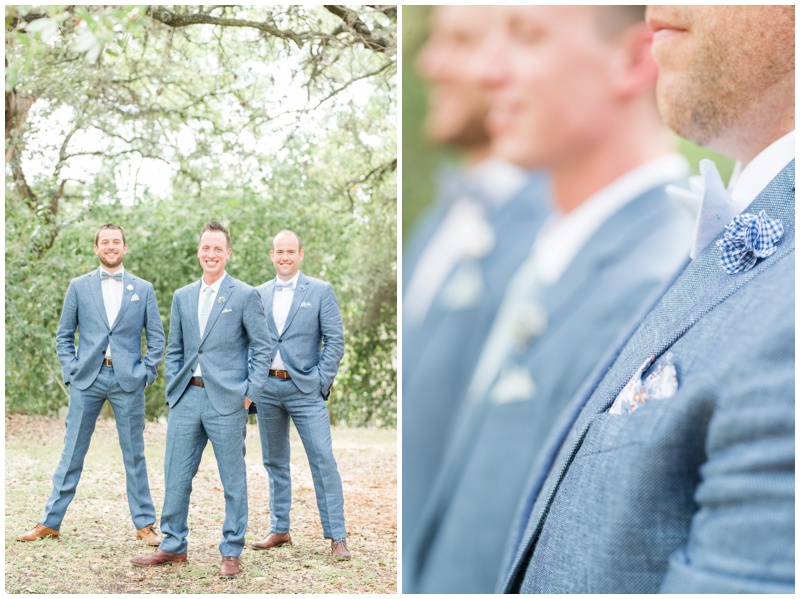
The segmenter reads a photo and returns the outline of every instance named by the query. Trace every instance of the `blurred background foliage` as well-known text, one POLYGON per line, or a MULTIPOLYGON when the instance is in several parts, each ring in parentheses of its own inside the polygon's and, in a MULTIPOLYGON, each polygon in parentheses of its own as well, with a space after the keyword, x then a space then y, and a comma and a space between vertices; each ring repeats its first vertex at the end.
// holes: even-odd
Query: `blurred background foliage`
MULTIPOLYGON (((402 74, 403 90, 402 116, 403 120, 403 165, 402 232, 404 240, 408 240, 414 226, 434 199, 435 176, 442 164, 458 161, 458 155, 447 149, 433 146, 425 139, 422 129, 426 111, 426 84, 419 76, 415 67, 415 59, 427 36, 428 20, 432 6, 403 6, 403 70, 402 74)), ((698 173, 698 165, 701 158, 710 158, 716 162, 724 181, 730 177, 734 163, 730 158, 700 147, 685 139, 676 136, 676 148, 687 158, 694 174, 698 173)))
MULTIPOLYGON (((6 5, 6 189, 6 376, 6 412, 54 414, 69 401, 55 351, 55 331, 69 280, 98 266, 92 249, 95 230, 108 221, 124 227, 129 247, 124 267, 154 284, 164 327, 168 331, 172 293, 202 275, 196 256, 199 229, 211 218, 225 223, 231 231, 233 252, 227 272, 254 286, 276 276, 268 255, 273 235, 283 228, 294 229, 304 241, 304 273, 329 281, 336 291, 345 324, 346 351, 329 405, 332 422, 353 426, 395 427, 397 398, 396 331, 396 6, 360 6, 10 6, 6 5)), ((155 420, 166 413, 162 375, 146 392, 147 417, 155 420)))

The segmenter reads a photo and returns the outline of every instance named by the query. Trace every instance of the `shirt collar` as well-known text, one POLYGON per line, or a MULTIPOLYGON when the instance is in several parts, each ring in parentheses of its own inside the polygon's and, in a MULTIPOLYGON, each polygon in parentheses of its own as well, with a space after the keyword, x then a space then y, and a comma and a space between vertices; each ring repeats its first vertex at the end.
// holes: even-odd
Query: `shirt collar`
POLYGON ((524 187, 531 177, 531 173, 517 166, 498 158, 489 158, 471 168, 468 172, 468 177, 482 189, 484 198, 494 207, 500 207, 512 198, 524 187))
MULTIPOLYGON (((291 283, 291 288, 294 289, 296 288, 298 279, 299 279, 300 272, 298 269, 298 272, 288 281, 286 282, 291 283)), ((276 283, 281 282, 282 282, 276 275, 275 281, 276 283)))
POLYGON ((227 273, 224 273, 222 277, 221 277, 211 285, 206 284, 202 277, 200 281, 201 285, 201 295, 203 291, 204 291, 206 287, 211 287, 214 293, 214 294, 218 293, 221 286, 222 282, 225 278, 227 273))
POLYGON ((117 271, 114 273, 112 273, 105 268, 101 265, 99 268, 100 273, 104 272, 110 275, 121 273, 123 274, 123 281, 125 272, 124 267, 122 267, 117 271))
POLYGON ((742 168, 741 163, 737 163, 728 186, 737 214, 743 212, 763 189, 770 183, 791 160, 795 158, 795 131, 793 130, 771 144, 761 152, 746 166, 742 168))
POLYGON ((645 163, 629 171, 594 194, 575 209, 566 214, 556 213, 543 225, 537 237, 533 248, 537 277, 542 284, 550 285, 558 280, 584 245, 606 220, 633 200, 650 190, 689 176, 689 164, 679 153, 673 153, 645 163))

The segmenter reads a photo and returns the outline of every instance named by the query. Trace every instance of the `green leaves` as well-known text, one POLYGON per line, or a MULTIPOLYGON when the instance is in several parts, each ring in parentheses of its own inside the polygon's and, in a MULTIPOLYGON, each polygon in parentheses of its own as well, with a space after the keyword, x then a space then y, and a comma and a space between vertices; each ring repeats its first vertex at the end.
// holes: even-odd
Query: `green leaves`
MULTIPOLYGON (((161 6, 158 18, 147 6, 87 6, 40 8, 6 7, 6 88, 20 100, 6 148, 12 147, 12 176, 6 180, 6 277, 19 283, 6 293, 7 343, 21 352, 7 357, 7 408, 12 411, 53 412, 65 399, 48 368, 27 369, 25 361, 35 355, 58 374, 53 339, 67 280, 97 266, 91 245, 95 229, 104 222, 118 222, 128 233, 127 269, 153 282, 167 329, 172 292, 201 275, 195 254, 199 228, 212 217, 228 224, 234 237, 230 274, 256 286, 275 275, 268 255, 272 236, 284 227, 296 230, 304 240, 304 272, 333 283, 344 317, 349 348, 330 408, 335 419, 348 423, 393 425, 396 400, 395 367, 396 188, 395 175, 396 108, 393 54, 389 45, 379 52, 367 47, 371 31, 393 32, 394 22, 383 10, 359 7, 362 34, 343 27, 342 34, 330 35, 342 20, 322 7, 290 6, 161 6), (37 289, 50 289, 46 305, 30 304, 30 294, 37 289)), ((148 417, 164 414, 163 378, 147 391, 148 417)))

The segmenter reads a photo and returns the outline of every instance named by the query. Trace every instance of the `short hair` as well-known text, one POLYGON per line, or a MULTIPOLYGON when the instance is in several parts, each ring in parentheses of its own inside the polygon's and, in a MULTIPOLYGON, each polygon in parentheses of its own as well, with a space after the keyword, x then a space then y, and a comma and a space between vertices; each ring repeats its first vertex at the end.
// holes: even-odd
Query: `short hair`
POLYGON ((101 231, 106 230, 119 230, 122 235, 123 245, 126 245, 126 239, 124 231, 120 226, 115 225, 111 223, 106 223, 99 228, 96 233, 95 237, 95 241, 94 245, 97 246, 99 241, 99 235, 101 231))
POLYGON ((231 238, 228 229, 223 225, 217 221, 212 220, 212 221, 207 222, 200 232, 200 240, 205 232, 214 231, 218 231, 224 233, 226 240, 226 249, 230 247, 231 238))
POLYGON ((298 234, 291 230, 282 230, 276 234, 273 238, 273 249, 275 244, 275 239, 280 236, 286 234, 291 234, 297 239, 298 243, 298 250, 302 250, 302 243, 301 239, 298 234))
POLYGON ((646 5, 596 5, 591 7, 595 12, 595 19, 600 35, 606 39, 612 39, 620 35, 630 27, 637 24, 645 22, 645 17, 646 5))

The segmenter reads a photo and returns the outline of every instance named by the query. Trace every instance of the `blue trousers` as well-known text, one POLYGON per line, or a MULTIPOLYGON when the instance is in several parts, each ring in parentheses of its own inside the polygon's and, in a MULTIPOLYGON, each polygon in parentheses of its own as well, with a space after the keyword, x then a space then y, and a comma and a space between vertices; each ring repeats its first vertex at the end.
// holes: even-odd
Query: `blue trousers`
POLYGON ((245 456, 245 446, 247 415, 242 398, 242 409, 230 415, 220 415, 209 402, 205 388, 189 385, 179 400, 169 411, 165 464, 165 495, 160 528, 164 536, 160 546, 160 550, 171 553, 187 553, 188 513, 193 479, 198 470, 204 450, 209 440, 212 444, 224 493, 225 505, 225 516, 219 549, 222 556, 239 557, 243 549, 248 516, 245 456))
POLYGON ((103 366, 89 389, 83 390, 70 386, 70 396, 66 422, 66 431, 63 451, 53 478, 53 487, 40 523, 55 530, 59 529, 67 509, 75 494, 97 418, 106 399, 110 402, 114 413, 126 476, 126 488, 129 507, 134 526, 139 529, 155 522, 155 509, 151 498, 145 460, 143 434, 145 425, 144 380, 141 388, 131 393, 124 391, 119 385, 112 367, 103 366))
POLYGON ((272 532, 287 533, 290 529, 291 487, 290 458, 290 418, 294 423, 301 439, 310 465, 320 517, 325 538, 338 540, 346 538, 342 484, 332 449, 330 424, 325 402, 318 391, 308 394, 301 392, 292 381, 270 376, 264 392, 257 400, 257 414, 263 462, 269 476, 270 502, 270 523, 272 532))

